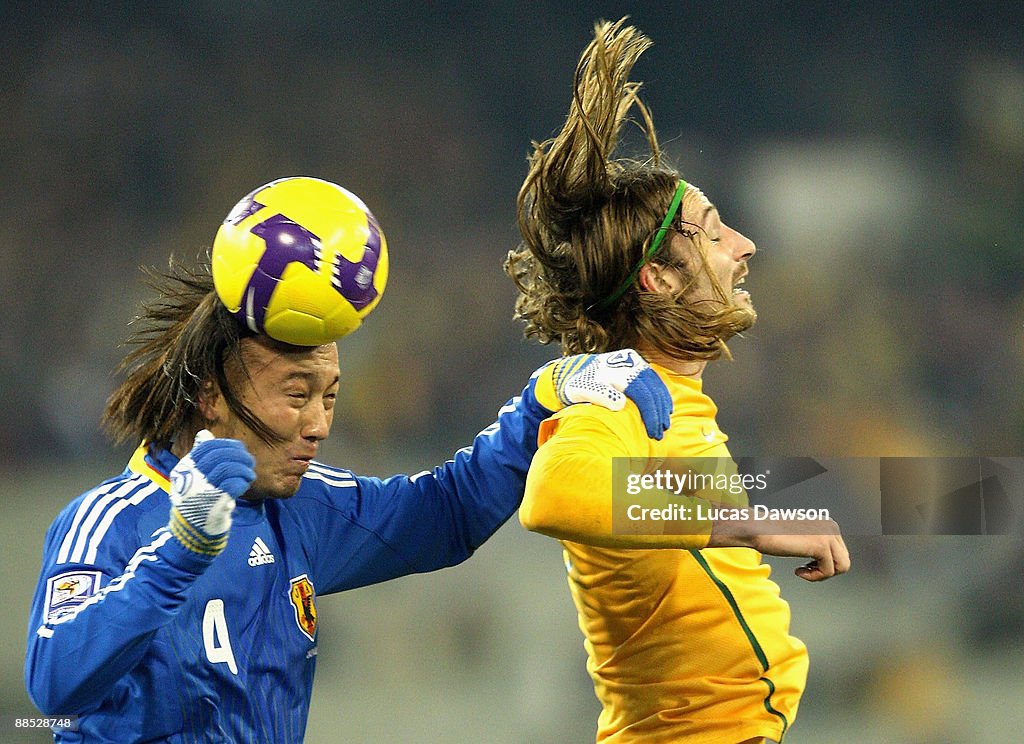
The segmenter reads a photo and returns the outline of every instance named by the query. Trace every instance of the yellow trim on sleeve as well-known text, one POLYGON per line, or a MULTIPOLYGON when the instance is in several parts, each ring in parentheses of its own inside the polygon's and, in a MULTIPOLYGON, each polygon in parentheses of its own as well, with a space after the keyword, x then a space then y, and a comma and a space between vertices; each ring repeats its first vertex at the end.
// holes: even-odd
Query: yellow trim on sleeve
POLYGON ((552 362, 542 369, 535 382, 534 389, 534 394, 539 404, 550 411, 557 411, 563 408, 562 404, 558 399, 555 386, 556 384, 555 379, 556 367, 559 366, 557 362, 552 362))

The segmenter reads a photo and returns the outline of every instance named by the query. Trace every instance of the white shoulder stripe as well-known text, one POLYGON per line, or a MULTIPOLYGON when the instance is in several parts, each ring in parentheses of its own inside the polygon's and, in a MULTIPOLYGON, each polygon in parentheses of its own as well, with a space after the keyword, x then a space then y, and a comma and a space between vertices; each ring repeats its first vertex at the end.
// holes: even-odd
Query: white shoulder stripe
POLYGON ((332 481, 336 481, 347 485, 355 482, 355 477, 351 471, 326 465, 318 461, 312 461, 309 466, 306 474, 313 473, 322 476, 332 481))
POLYGON ((131 505, 136 505, 140 503, 148 496, 160 488, 156 483, 151 482, 146 486, 140 489, 129 498, 125 498, 112 505, 107 511, 88 543, 88 548, 84 563, 91 564, 96 561, 99 546, 115 518, 122 510, 131 505))
POLYGON ((354 477, 351 471, 326 465, 315 460, 310 462, 308 470, 337 478, 350 478, 354 477))
POLYGON ((69 559, 72 562, 81 562, 84 557, 89 536, 106 509, 110 504, 128 495, 147 481, 141 476, 135 476, 124 483, 118 488, 96 500, 82 524, 69 559))
POLYGON ((307 479, 320 481, 335 487, 355 487, 358 483, 352 476, 344 474, 330 475, 314 470, 311 468, 302 476, 307 479))
POLYGON ((69 553, 78 529, 84 516, 88 513, 94 501, 114 488, 118 486, 120 482, 116 481, 95 489, 87 496, 83 500, 75 514, 72 523, 63 540, 57 558, 57 563, 62 563, 67 561, 69 553))
POLYGON ((140 503, 145 497, 158 490, 158 486, 141 475, 137 475, 115 486, 113 490, 105 489, 98 491, 91 497, 83 501, 75 518, 78 523, 77 535, 74 535, 74 524, 65 539, 57 558, 57 563, 70 562, 81 562, 86 558, 88 549, 91 560, 95 560, 95 549, 106 533, 114 516, 130 504, 140 503), (107 520, 106 513, 109 506, 114 513, 107 520))

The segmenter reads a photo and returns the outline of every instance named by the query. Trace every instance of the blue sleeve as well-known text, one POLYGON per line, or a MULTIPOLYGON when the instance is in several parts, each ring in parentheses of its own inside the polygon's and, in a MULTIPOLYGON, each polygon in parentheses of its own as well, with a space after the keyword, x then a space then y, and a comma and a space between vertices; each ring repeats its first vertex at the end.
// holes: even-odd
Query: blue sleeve
POLYGON ((536 448, 539 424, 552 413, 538 403, 534 394, 535 376, 521 394, 500 409, 497 420, 478 434, 471 446, 458 451, 452 459, 433 469, 412 476, 398 475, 385 479, 348 476, 347 486, 336 477, 336 486, 323 492, 330 503, 320 503, 332 513, 319 523, 319 537, 313 559, 319 575, 318 593, 324 594, 380 582, 408 574, 432 571, 463 562, 513 514, 522 500, 527 472, 536 448))
POLYGON ((85 499, 74 502, 51 525, 45 541, 41 575, 34 594, 29 620, 25 673, 26 688, 34 704, 46 715, 83 714, 96 707, 143 658, 156 631, 173 619, 178 608, 185 602, 188 588, 213 559, 191 553, 162 528, 145 541, 140 540, 133 524, 127 530, 120 519, 104 526, 103 521, 89 521, 88 514, 99 507, 85 499), (97 537, 88 543, 86 536, 97 537))

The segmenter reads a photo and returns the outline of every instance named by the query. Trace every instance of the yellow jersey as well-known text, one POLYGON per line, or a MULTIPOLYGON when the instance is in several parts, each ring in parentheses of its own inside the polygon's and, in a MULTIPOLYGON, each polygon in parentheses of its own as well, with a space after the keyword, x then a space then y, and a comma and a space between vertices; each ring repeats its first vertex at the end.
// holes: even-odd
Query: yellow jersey
MULTIPOLYGON (((603 709, 598 724, 597 741, 611 744, 677 742, 700 744, 734 744, 763 736, 780 742, 795 717, 806 679, 808 662, 805 645, 789 634, 790 612, 759 553, 749 548, 706 548, 707 534, 627 537, 638 549, 600 547, 562 539, 570 587, 589 659, 587 666, 603 709), (680 547, 648 549, 665 544, 673 539, 680 547)), ((654 366, 672 394, 674 409, 670 427, 662 441, 650 440, 634 405, 616 413, 590 404, 567 407, 542 425, 539 448, 529 472, 521 519, 529 528, 541 525, 554 534, 571 534, 600 545, 611 531, 613 457, 648 458, 654 463, 669 457, 731 457, 715 420, 716 406, 703 392, 701 381, 654 366)))

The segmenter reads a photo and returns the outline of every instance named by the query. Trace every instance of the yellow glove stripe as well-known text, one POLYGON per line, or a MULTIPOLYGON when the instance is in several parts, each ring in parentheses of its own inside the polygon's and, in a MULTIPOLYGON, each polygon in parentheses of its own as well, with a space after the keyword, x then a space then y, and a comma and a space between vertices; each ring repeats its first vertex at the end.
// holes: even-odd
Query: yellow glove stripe
POLYGON ((563 405, 558 398, 555 385, 554 377, 558 363, 554 362, 544 367, 536 379, 534 387, 534 394, 539 404, 548 410, 553 412, 561 409, 563 405))
POLYGON ((569 358, 555 364, 556 368, 555 389, 560 399, 564 400, 564 386, 568 380, 588 362, 592 359, 591 355, 584 354, 569 358))
POLYGON ((227 540, 227 534, 212 539, 205 536, 188 523, 176 508, 172 508, 169 527, 173 536, 190 551, 204 555, 210 555, 215 556, 220 554, 226 546, 227 540))

